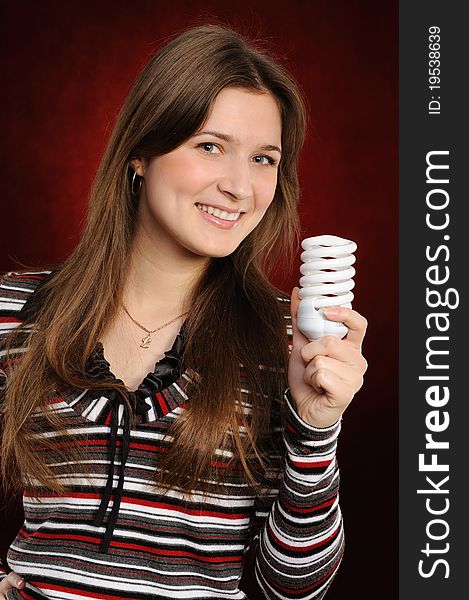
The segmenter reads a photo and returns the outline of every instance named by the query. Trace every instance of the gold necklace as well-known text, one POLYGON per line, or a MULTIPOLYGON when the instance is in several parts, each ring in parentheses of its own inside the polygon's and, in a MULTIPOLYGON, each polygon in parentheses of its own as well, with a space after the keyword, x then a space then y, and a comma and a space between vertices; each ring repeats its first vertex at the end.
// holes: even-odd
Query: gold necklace
POLYGON ((189 310, 179 315, 168 322, 160 326, 153 330, 148 329, 136 321, 130 314, 127 309, 123 303, 124 310, 132 321, 138 326, 142 329, 147 332, 148 335, 143 338, 140 347, 144 348, 148 348, 152 340, 151 335, 152 334, 162 329, 171 324, 183 316, 188 314, 189 310))

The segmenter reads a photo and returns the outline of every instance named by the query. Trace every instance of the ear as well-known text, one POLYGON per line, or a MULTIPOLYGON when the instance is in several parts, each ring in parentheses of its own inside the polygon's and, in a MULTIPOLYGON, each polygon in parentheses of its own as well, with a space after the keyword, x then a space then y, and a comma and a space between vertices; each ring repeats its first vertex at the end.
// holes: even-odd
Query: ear
POLYGON ((143 177, 145 173, 145 164, 144 160, 137 158, 139 159, 133 159, 130 163, 135 172, 140 176, 143 177))

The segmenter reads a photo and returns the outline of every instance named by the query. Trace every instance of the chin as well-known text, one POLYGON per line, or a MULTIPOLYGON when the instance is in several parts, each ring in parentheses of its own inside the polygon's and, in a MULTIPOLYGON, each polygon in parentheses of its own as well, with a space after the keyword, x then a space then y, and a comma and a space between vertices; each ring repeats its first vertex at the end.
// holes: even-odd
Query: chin
POLYGON ((209 251, 199 254, 202 256, 206 258, 223 258, 228 256, 232 254, 236 249, 237 248, 231 248, 233 249, 222 251, 209 251))
POLYGON ((229 245, 225 244, 221 245, 219 244, 215 244, 208 248, 206 243, 204 246, 199 246, 199 248, 191 248, 190 250, 195 253, 202 257, 209 258, 221 258, 226 257, 230 255, 238 248, 239 244, 231 244, 229 245))

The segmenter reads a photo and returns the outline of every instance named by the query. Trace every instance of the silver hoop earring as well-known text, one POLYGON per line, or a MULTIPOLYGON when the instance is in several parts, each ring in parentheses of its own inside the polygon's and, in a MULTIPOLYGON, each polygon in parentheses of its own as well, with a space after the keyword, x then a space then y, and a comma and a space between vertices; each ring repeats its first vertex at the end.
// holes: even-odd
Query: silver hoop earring
POLYGON ((140 192, 142 184, 143 178, 139 176, 138 176, 136 171, 134 171, 134 172, 131 185, 131 192, 133 196, 138 196, 140 192), (138 182, 138 188, 136 191, 135 186, 135 181, 136 177, 139 177, 138 182))

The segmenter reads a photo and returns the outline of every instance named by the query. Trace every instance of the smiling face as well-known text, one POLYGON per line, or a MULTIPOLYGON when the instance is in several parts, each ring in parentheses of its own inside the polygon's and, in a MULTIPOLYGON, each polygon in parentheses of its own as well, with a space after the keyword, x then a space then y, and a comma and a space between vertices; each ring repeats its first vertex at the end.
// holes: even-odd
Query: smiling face
POLYGON ((278 163, 281 156, 281 117, 276 101, 270 93, 258 93, 242 88, 223 89, 216 98, 211 113, 202 128, 173 151, 146 161, 132 160, 132 167, 144 178, 140 194, 137 232, 144 232, 167 257, 173 256, 222 257, 231 254, 248 234, 258 225, 273 199, 277 183, 278 163))

